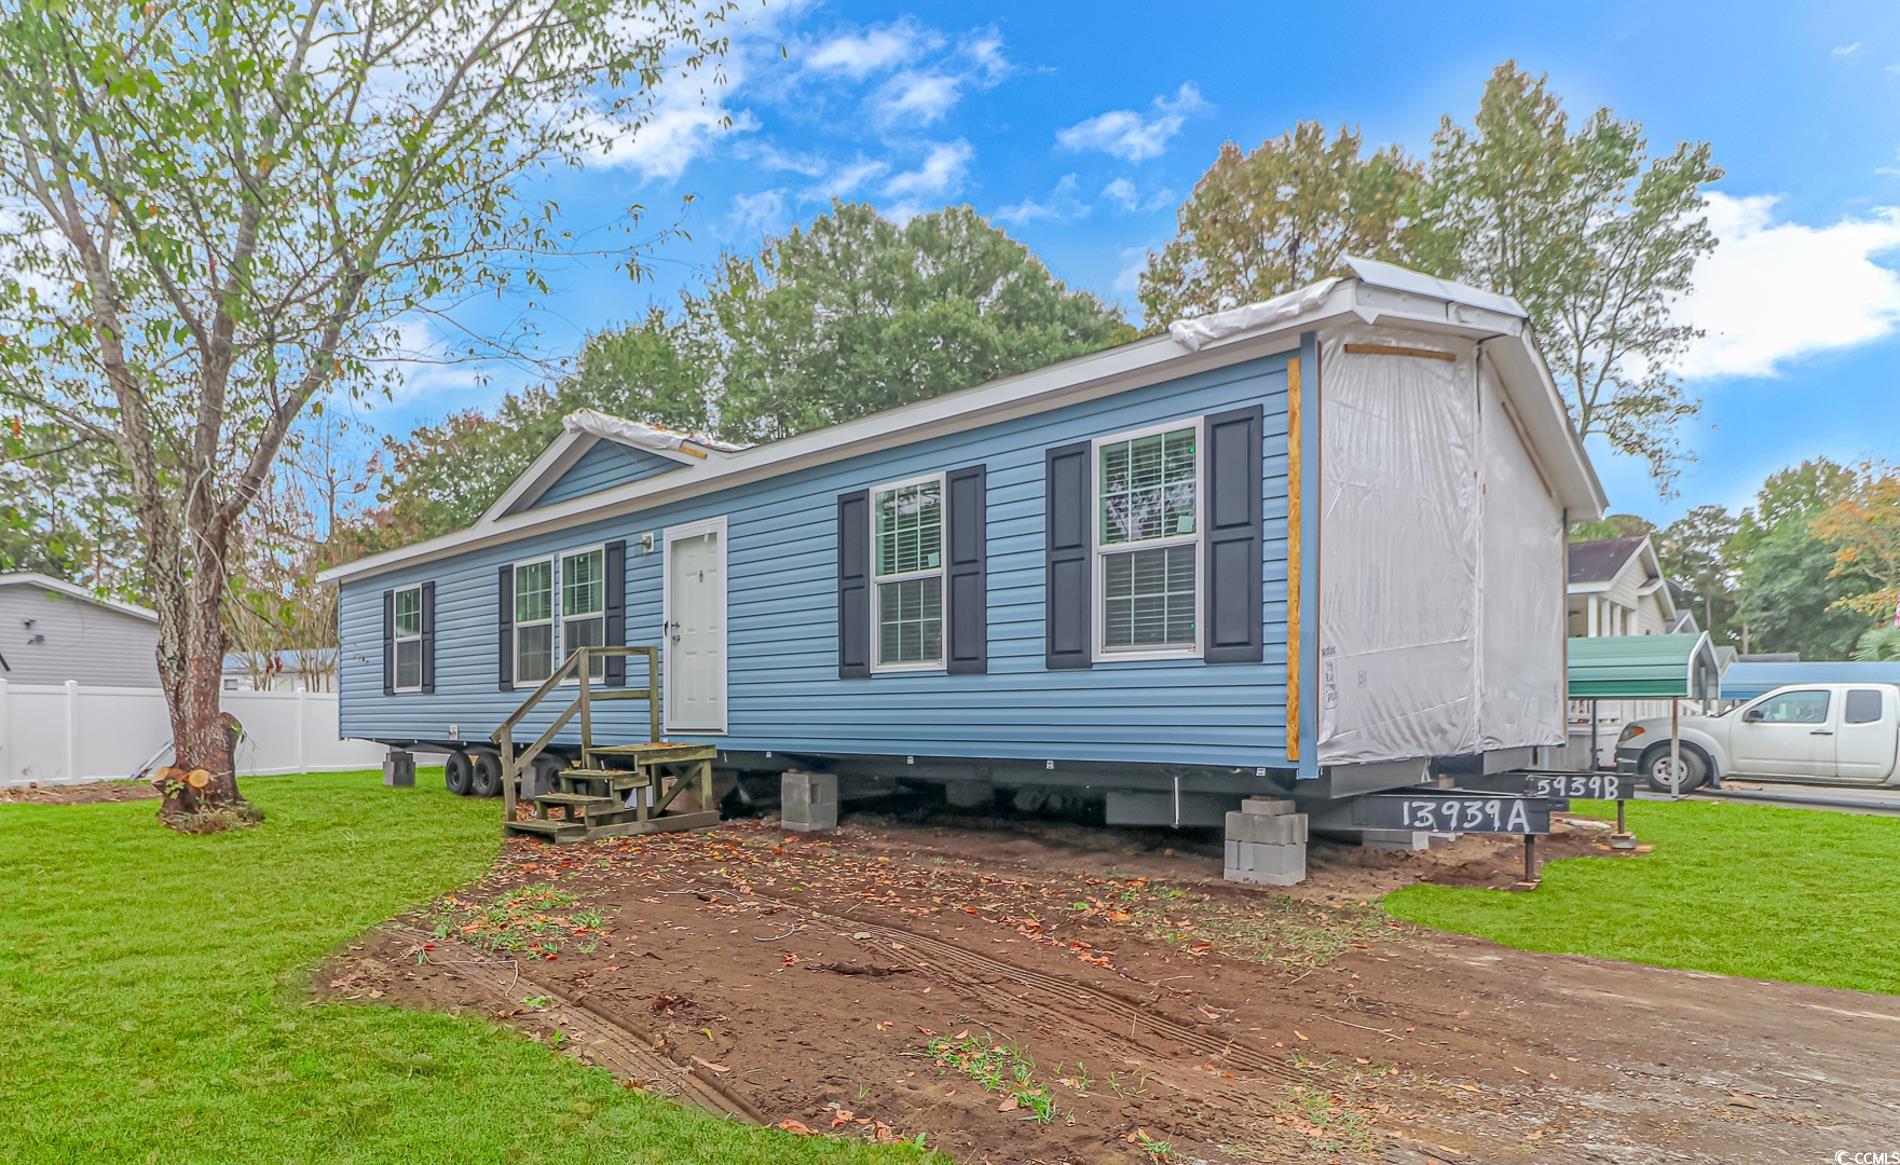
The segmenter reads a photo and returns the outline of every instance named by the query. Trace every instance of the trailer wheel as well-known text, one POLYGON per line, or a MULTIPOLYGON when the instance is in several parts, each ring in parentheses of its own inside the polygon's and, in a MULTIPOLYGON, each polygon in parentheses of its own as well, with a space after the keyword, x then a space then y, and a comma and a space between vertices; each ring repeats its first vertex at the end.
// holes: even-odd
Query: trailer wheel
POLYGON ((472 766, 470 758, 466 752, 458 750, 448 754, 444 766, 445 785, 448 791, 459 796, 467 796, 471 792, 472 766))
POLYGON ((529 798, 550 792, 555 788, 556 779, 561 772, 569 767, 569 762, 562 758, 547 752, 543 752, 535 757, 530 766, 523 795, 529 798))
MULTIPOLYGON (((1665 793, 1670 792, 1672 771, 1670 746, 1665 743, 1652 747, 1642 755, 1640 769, 1652 790, 1665 793)), ((1707 759, 1697 747, 1683 743, 1680 752, 1682 770, 1676 788, 1681 791, 1689 791, 1699 787, 1707 780, 1709 769, 1707 759)))
POLYGON ((502 791, 502 777, 500 757, 493 752, 479 751, 472 754, 472 778, 470 790, 472 795, 485 798, 499 796, 502 791))

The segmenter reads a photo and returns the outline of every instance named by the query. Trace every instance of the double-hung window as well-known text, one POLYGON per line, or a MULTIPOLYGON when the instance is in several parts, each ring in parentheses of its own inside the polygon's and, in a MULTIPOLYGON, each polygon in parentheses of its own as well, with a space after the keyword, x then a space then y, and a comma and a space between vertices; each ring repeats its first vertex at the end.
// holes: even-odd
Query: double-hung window
POLYGON ((874 624, 874 670, 920 670, 944 667, 944 480, 941 474, 877 487, 871 490, 872 556, 875 593, 871 607, 874 624))
POLYGON ((1096 440, 1095 625, 1098 658, 1149 658, 1198 657, 1201 652, 1202 559, 1201 474, 1202 423, 1197 419, 1096 440))
MULTIPOLYGON (((564 553, 560 558, 560 575, 563 658, 570 656, 581 646, 600 646, 605 644, 604 569, 604 548, 595 548, 564 553)), ((605 677, 605 656, 595 656, 589 662, 590 677, 597 679, 605 677)))
POLYGON ((553 563, 550 558, 517 563, 514 570, 515 636, 515 664, 514 677, 516 685, 539 685, 552 673, 554 653, 553 592, 553 563))
POLYGON ((422 587, 417 585, 395 590, 393 598, 393 649, 395 653, 394 690, 400 692, 420 692, 423 684, 422 587))

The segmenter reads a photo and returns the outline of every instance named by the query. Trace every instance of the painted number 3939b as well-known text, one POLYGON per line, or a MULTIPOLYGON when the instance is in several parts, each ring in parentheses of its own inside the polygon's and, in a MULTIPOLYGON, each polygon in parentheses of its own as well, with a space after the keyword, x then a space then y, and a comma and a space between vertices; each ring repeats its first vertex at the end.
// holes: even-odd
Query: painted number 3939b
POLYGON ((1531 796, 1568 798, 1614 800, 1620 797, 1620 782, 1615 774, 1540 774, 1532 777, 1526 790, 1531 796))
POLYGON ((1529 815, 1523 800, 1502 798, 1467 799, 1435 798, 1403 801, 1402 812, 1408 828, 1444 832, 1522 833, 1530 831, 1529 815))

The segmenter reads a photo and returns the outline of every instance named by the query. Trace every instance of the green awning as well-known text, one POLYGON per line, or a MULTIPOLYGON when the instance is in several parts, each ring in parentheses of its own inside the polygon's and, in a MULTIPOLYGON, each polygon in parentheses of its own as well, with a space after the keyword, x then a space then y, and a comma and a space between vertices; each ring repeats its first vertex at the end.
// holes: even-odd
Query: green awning
POLYGON ((1714 699, 1720 697, 1720 668, 1708 633, 1694 633, 1569 639, 1567 646, 1567 693, 1570 699, 1624 699, 1669 698, 1714 699))

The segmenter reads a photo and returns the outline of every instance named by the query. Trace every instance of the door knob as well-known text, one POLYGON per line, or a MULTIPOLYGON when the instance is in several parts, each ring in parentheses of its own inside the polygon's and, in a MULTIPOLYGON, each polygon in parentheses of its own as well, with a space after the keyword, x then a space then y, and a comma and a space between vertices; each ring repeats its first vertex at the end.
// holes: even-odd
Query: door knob
POLYGON ((1834 734, 1831 730, 1821 729, 1811 730, 1810 735, 1817 736, 1830 736, 1834 734))

